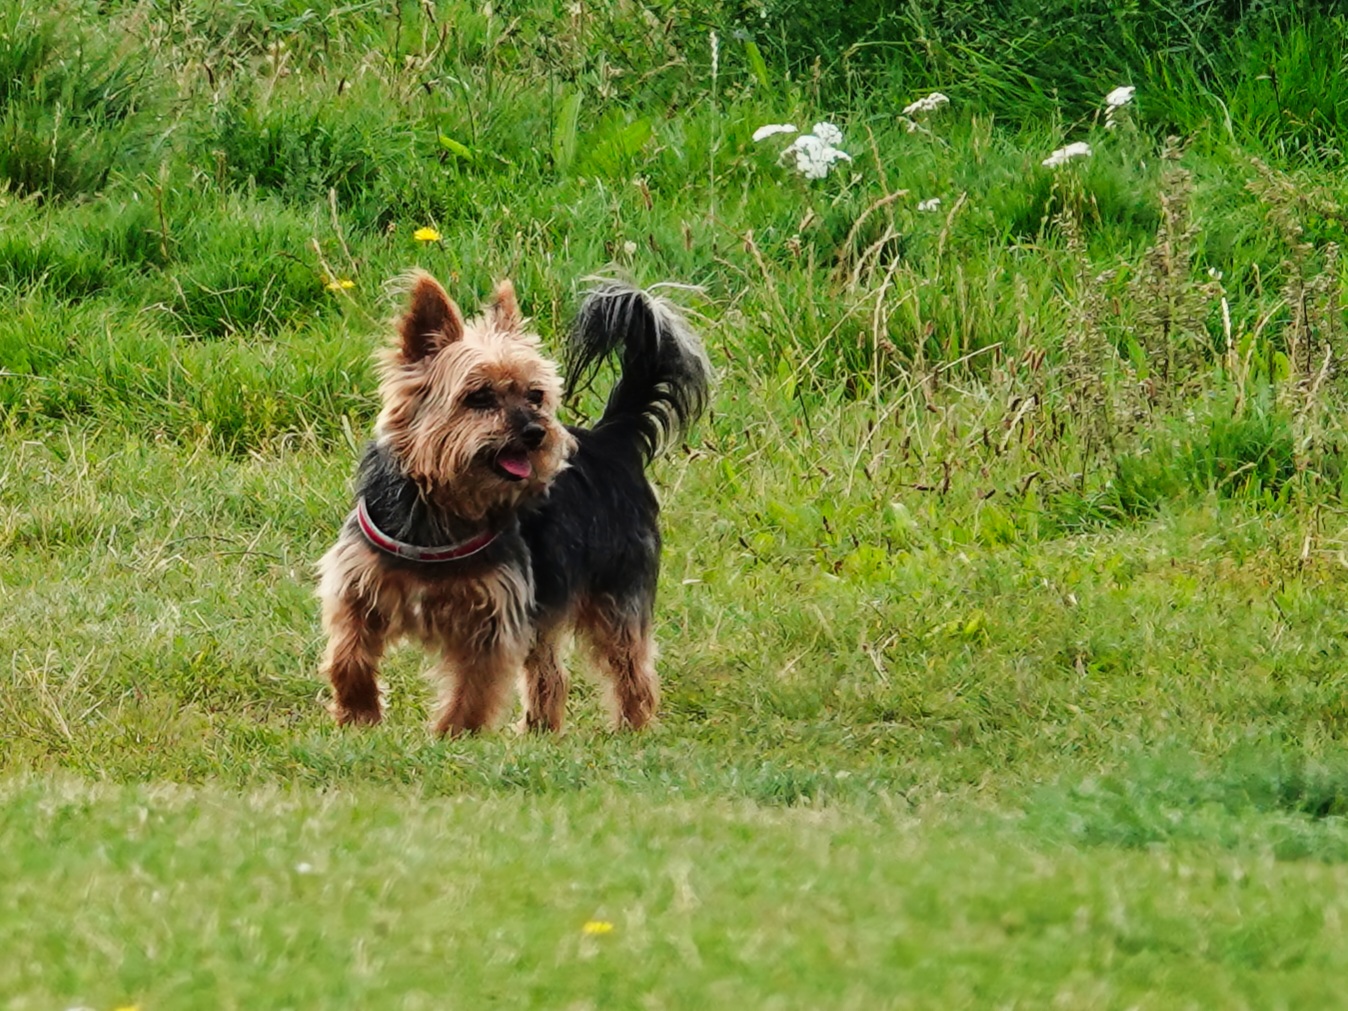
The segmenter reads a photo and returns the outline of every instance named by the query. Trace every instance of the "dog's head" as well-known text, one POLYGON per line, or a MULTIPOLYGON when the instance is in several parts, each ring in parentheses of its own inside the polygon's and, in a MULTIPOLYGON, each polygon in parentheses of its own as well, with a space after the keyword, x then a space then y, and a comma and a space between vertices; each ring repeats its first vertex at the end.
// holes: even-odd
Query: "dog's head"
POLYGON ((482 314, 466 321, 456 304, 430 275, 420 272, 410 275, 410 304, 398 327, 398 340, 382 357, 380 390, 383 404, 375 435, 393 449, 406 472, 434 502, 466 519, 478 519, 543 493, 575 450, 575 439, 555 418, 563 388, 556 365, 541 355, 539 338, 527 331, 510 281, 502 281, 482 314))

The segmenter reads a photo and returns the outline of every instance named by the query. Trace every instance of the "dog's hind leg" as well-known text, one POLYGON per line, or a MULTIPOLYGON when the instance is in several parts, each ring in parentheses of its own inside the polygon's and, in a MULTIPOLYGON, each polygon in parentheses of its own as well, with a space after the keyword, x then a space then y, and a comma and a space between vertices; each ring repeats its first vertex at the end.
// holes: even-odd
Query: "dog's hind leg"
POLYGON ((523 683, 525 712, 523 728, 529 731, 560 731, 563 725, 565 705, 568 688, 568 675, 559 658, 563 635, 561 625, 539 630, 535 642, 525 662, 523 683))
POLYGON ((615 727, 622 729, 641 729, 655 718, 660 699, 659 684, 655 669, 656 648, 651 632, 649 613, 632 613, 611 600, 593 602, 582 610, 578 622, 597 665, 609 681, 615 727))

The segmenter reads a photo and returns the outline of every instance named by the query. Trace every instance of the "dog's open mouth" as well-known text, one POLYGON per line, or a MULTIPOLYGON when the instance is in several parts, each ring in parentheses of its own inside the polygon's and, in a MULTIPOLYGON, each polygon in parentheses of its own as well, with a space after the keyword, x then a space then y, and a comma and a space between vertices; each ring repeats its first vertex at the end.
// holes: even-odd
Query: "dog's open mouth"
POLYGON ((500 475, 511 481, 520 481, 528 479, 532 474, 532 465, 527 452, 521 449, 505 449, 494 458, 494 467, 500 475))

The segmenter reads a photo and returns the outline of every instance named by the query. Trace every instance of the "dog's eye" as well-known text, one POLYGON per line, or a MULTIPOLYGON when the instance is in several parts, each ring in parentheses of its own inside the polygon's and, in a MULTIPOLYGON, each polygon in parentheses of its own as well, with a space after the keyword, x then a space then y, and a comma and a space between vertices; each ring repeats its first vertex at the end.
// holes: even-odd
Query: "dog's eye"
POLYGON ((489 410, 494 408, 497 402, 495 392, 489 387, 483 387, 466 393, 463 399, 464 406, 474 410, 489 410))
POLYGON ((535 407, 539 407, 543 404, 545 397, 544 391, 540 389, 530 389, 526 396, 529 403, 535 407))

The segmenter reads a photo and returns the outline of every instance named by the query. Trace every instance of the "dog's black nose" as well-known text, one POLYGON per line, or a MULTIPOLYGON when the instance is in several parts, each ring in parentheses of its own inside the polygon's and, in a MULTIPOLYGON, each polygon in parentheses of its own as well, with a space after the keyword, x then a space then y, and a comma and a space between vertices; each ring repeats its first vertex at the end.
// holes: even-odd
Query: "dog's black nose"
POLYGON ((541 444, 545 438, 546 432, 545 428, 541 425, 535 422, 530 422, 523 429, 521 433, 521 437, 526 446, 530 449, 537 449, 541 444))

